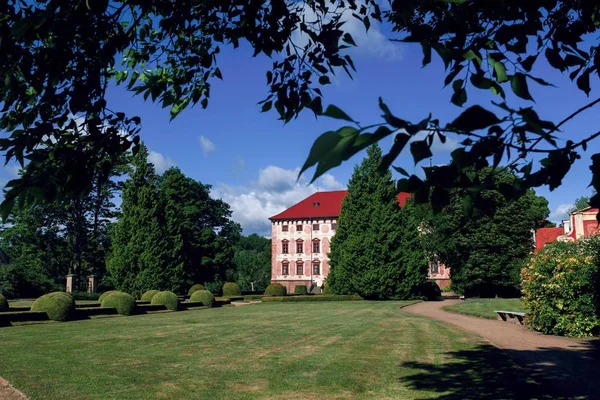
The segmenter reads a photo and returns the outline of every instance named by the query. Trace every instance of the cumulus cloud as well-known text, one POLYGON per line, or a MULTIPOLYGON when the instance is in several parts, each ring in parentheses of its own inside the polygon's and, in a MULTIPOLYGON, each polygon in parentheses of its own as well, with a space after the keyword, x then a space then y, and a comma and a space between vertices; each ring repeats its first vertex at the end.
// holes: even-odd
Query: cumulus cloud
POLYGON ((176 165, 174 161, 170 157, 162 155, 162 154, 155 151, 150 151, 148 157, 148 162, 153 164, 157 173, 161 174, 167 170, 167 169, 176 165))
MULTIPOLYGON (((433 143, 430 149, 434 155, 437 153, 449 153, 458 148, 459 144, 458 140, 451 136, 446 134, 446 139, 445 143, 442 143, 437 134, 434 137, 433 143)), ((421 131, 416 134, 411 138, 410 142, 421 140, 425 139, 429 132, 427 131, 421 131)))
POLYGON ((550 215, 550 220, 560 222, 560 221, 568 219, 568 211, 575 205, 571 204, 560 204, 550 215))
MULTIPOLYGON (((345 21, 342 30, 350 34, 357 46, 347 50, 350 52, 359 56, 370 57, 375 57, 388 60, 398 60, 403 58, 404 52, 404 48, 398 42, 391 42, 381 30, 381 24, 377 21, 370 19, 371 25, 368 31, 365 28, 363 22, 352 16, 353 10, 347 8, 342 15, 342 21, 345 21)), ((302 47, 308 43, 308 35, 302 34, 299 30, 294 33, 292 39, 295 44, 302 47)), ((304 7, 304 17, 307 22, 312 22, 316 20, 316 14, 308 7, 304 7)), ((358 2, 359 7, 364 3, 358 2)))
POLYGON ((204 156, 208 156, 208 155, 216 150, 216 147, 214 143, 209 139, 203 135, 199 136, 199 140, 204 156))
POLYGON ((241 224, 245 234, 256 233, 270 237, 271 228, 268 218, 282 211, 299 202, 317 191, 334 190, 344 189, 344 185, 338 181, 330 174, 326 174, 313 184, 308 184, 308 180, 303 177, 297 180, 298 173, 301 168, 287 169, 271 165, 259 170, 257 178, 247 186, 217 185, 212 189, 212 197, 221 198, 231 206, 233 220, 241 224))

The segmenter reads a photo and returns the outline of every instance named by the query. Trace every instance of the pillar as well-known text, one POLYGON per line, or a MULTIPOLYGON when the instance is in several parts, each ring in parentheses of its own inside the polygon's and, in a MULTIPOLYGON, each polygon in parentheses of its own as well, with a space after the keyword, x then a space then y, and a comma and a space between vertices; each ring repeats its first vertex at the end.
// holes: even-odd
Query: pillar
POLYGON ((67 293, 71 293, 76 290, 77 275, 75 274, 70 274, 66 276, 66 291, 67 293))
POLYGON ((87 284, 88 293, 92 294, 97 292, 97 276, 95 275, 89 275, 88 278, 88 286, 87 284))

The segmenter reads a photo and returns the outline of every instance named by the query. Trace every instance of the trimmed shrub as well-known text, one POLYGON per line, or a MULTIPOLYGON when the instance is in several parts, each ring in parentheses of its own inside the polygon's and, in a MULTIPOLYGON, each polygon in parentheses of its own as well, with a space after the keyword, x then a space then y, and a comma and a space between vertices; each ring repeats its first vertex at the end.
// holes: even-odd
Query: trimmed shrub
POLYGON ((214 295, 209 291, 205 290, 199 290, 194 292, 191 296, 190 301, 195 302, 202 302, 204 306, 209 307, 213 307, 213 306, 215 299, 214 295))
POLYGON ((294 293, 300 295, 306 295, 308 294, 307 287, 304 285, 297 285, 296 287, 295 285, 294 293))
POLYGON ((161 291, 153 296, 151 302, 152 305, 161 305, 165 306, 168 310, 175 311, 179 310, 179 301, 178 297, 175 293, 168 291, 161 291))
POLYGON ((323 285, 322 290, 322 294, 325 295, 332 294, 331 290, 326 282, 324 282, 323 285))
POLYGON ((1 293, 0 295, 0 312, 8 310, 9 307, 7 299, 1 293))
POLYGON ((109 295, 116 292, 119 292, 115 290, 111 290, 103 293, 99 296, 98 301, 101 302, 109 295))
POLYGON ((597 238, 592 240, 575 243, 556 242, 545 247, 531 258, 527 266, 522 269, 521 274, 522 282, 523 304, 527 314, 527 322, 531 328, 547 334, 562 335, 574 337, 582 337, 594 335, 600 330, 598 285, 599 281, 598 253, 594 241, 600 243, 597 238))
POLYGON ((241 295, 241 291, 239 286, 235 283, 231 282, 228 282, 223 285, 222 291, 224 297, 236 296, 240 296, 241 295))
POLYGON ((119 292, 113 292, 104 298, 100 306, 104 307, 115 308, 120 315, 129 315, 133 314, 136 305, 135 298, 127 293, 119 292))
POLYGON ((76 291, 69 294, 75 299, 73 300, 75 300, 98 301, 99 297, 99 293, 89 293, 85 291, 76 291))
POLYGON ((161 291, 158 290, 149 290, 145 292, 144 292, 141 297, 140 299, 141 301, 150 302, 154 296, 155 295, 161 291))
POLYGON ((294 296, 286 296, 268 297, 266 296, 262 298, 262 302, 294 302, 317 301, 352 301, 363 300, 362 296, 356 295, 298 295, 294 296))
POLYGON ((188 296, 192 296, 194 292, 201 290, 205 290, 205 287, 201 284, 194 284, 188 291, 188 296))
POLYGON ((264 295, 267 296, 285 296, 287 293, 286 287, 285 287, 278 283, 270 283, 265 290, 264 295))
POLYGON ((70 294, 63 292, 54 292, 40 297, 34 301, 31 307, 31 312, 46 312, 49 319, 62 322, 66 321, 73 316, 75 308, 75 302, 70 294))

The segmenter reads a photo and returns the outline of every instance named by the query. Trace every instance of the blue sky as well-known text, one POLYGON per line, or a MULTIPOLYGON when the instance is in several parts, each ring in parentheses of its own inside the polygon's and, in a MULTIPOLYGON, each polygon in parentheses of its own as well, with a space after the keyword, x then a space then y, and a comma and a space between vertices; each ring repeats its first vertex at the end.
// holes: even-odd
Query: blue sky
MULTIPOLYGON (((111 109, 141 116, 143 125, 141 135, 151 152, 151 158, 160 173, 170 166, 178 166, 189 176, 213 186, 213 196, 222 198, 232 205, 234 219, 242 224, 245 233, 270 233, 268 217, 303 199, 316 190, 331 190, 345 187, 355 165, 363 157, 362 153, 334 170, 314 185, 307 185, 312 171, 296 183, 297 170, 303 163, 313 142, 319 134, 342 125, 341 121, 315 117, 309 110, 285 126, 274 112, 261 113, 257 103, 267 95, 265 73, 272 64, 272 60, 264 56, 253 58, 250 48, 243 46, 237 50, 225 49, 217 60, 225 81, 213 80, 209 105, 205 111, 199 106, 185 111, 170 123, 168 110, 125 91, 121 86, 109 89, 108 102, 111 109)), ((389 42, 389 34, 375 24, 366 35, 361 24, 350 21, 348 27, 359 47, 351 50, 358 71, 352 81, 340 70, 332 85, 324 87, 324 104, 335 104, 361 123, 381 122, 378 104, 380 95, 398 117, 414 121, 422 119, 431 113, 443 123, 449 122, 458 115, 460 109, 450 103, 451 89, 443 89, 444 68, 437 58, 427 68, 421 68, 421 46, 389 42)), ((542 118, 558 121, 589 101, 567 78, 540 63, 536 67, 542 77, 556 83, 557 88, 546 88, 533 84, 530 88, 542 118)), ((552 220, 559 220, 576 197, 590 194, 590 156, 600 150, 600 143, 596 140, 572 169, 559 189, 550 192, 545 188, 538 189, 537 193, 549 199, 552 220)), ((588 111, 581 117, 565 125, 561 137, 573 140, 596 131, 592 125, 600 116, 600 110, 596 108, 588 111)), ((433 164, 445 163, 457 142, 451 138, 445 145, 439 143, 434 146, 433 164)), ((473 104, 490 105, 491 100, 499 100, 489 93, 471 89, 466 107, 473 104)), ((411 172, 418 172, 409 153, 403 153, 396 164, 411 172)), ((8 166, 2 172, 1 179, 5 182, 15 174, 15 166, 8 166)), ((389 148, 389 141, 382 144, 384 151, 389 148)), ((599 94, 593 90, 590 97, 599 94)))

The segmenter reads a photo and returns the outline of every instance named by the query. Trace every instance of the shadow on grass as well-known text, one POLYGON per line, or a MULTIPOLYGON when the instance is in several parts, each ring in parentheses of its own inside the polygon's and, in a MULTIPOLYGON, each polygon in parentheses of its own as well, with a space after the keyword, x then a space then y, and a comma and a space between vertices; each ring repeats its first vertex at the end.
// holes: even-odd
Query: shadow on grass
POLYGON ((400 382, 415 390, 422 390, 438 393, 437 399, 575 399, 600 399, 600 392, 598 388, 600 367, 600 339, 584 343, 584 349, 573 349, 551 348, 527 351, 507 350, 500 350, 490 345, 481 345, 474 350, 450 352, 445 354, 449 362, 442 364, 415 362, 402 363, 402 367, 411 371, 407 376, 400 378, 400 382))

